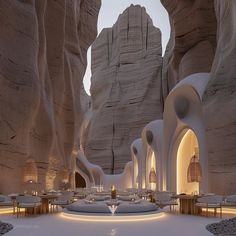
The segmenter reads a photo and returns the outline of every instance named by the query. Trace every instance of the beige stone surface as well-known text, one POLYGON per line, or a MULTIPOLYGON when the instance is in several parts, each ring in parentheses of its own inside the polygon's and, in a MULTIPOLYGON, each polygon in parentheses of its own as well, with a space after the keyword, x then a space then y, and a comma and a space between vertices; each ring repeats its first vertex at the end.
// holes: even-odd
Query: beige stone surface
POLYGON ((120 173, 123 169, 125 164, 131 159, 130 146, 134 139, 140 137, 141 131, 146 124, 151 121, 162 117, 160 98, 160 87, 162 60, 161 34, 159 29, 153 26, 152 21, 146 12, 144 7, 130 5, 119 17, 115 25, 111 28, 104 29, 97 38, 92 47, 92 75, 91 94, 92 108, 86 128, 83 134, 84 139, 82 146, 84 147, 87 158, 93 163, 100 165, 106 173, 120 173))
POLYGON ((216 13, 218 25, 217 49, 211 73, 212 77, 205 94, 204 101, 204 113, 206 121, 207 138, 209 162, 209 169, 210 191, 222 194, 236 194, 236 2, 233 0, 227 0, 223 1, 219 0, 215 0, 216 13))
POLYGON ((86 58, 87 49, 95 38, 97 33, 97 17, 100 6, 100 0, 57 0, 53 1, 49 0, 32 1, 0 0, 0 116, 0 192, 10 192, 23 191, 26 187, 22 182, 22 168, 29 157, 35 159, 39 174, 39 186, 44 189, 56 187, 60 181, 59 175, 61 167, 71 169, 71 159, 73 147, 79 144, 79 128, 83 118, 81 104, 82 79, 87 65, 86 58))
POLYGON ((216 21, 214 9, 214 0, 195 0, 191 1, 187 0, 160 0, 167 11, 168 11, 172 27, 172 32, 175 41, 170 43, 175 46, 172 50, 171 57, 168 57, 167 64, 163 65, 165 66, 164 71, 168 71, 168 72, 163 79, 164 92, 166 87, 175 85, 180 80, 191 74, 201 72, 210 72, 212 63, 214 56, 216 44, 216 21))
POLYGON ((164 102, 169 93, 176 83, 173 79, 174 75, 171 73, 173 73, 172 64, 172 58, 173 52, 175 45, 175 36, 174 31, 173 24, 171 21, 171 19, 169 19, 170 21, 170 37, 166 47, 165 52, 163 58, 162 72, 161 85, 161 94, 163 110, 164 110, 164 102))

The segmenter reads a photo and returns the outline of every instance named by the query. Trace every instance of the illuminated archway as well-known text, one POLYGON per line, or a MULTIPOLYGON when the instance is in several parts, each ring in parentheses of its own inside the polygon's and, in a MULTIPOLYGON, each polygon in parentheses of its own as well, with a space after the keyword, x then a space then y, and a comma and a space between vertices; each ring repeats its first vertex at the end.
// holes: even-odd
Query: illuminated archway
POLYGON ((176 185, 176 189, 178 194, 181 193, 193 194, 199 193, 199 182, 188 182, 187 175, 188 169, 191 159, 195 153, 196 148, 199 149, 199 146, 197 138, 195 134, 191 129, 188 129, 183 131, 182 136, 183 136, 179 144, 177 151, 177 157, 176 174, 177 176, 176 181, 177 181, 176 185))
POLYGON ((139 180, 137 179, 139 178, 138 175, 139 174, 138 171, 138 161, 136 156, 134 154, 133 161, 133 167, 134 165, 133 173, 134 185, 133 186, 134 188, 138 188, 139 187, 138 184, 139 180))
POLYGON ((155 154, 151 147, 148 144, 147 148, 146 165, 146 184, 147 188, 155 191, 157 186, 157 181, 156 158, 155 154))

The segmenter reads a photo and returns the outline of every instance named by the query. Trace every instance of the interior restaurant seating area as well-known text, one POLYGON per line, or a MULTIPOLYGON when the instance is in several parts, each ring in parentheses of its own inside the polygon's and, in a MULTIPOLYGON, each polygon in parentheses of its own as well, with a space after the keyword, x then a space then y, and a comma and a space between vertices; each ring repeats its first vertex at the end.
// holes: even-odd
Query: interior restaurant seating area
POLYGON ((221 236, 236 235, 236 0, 0 0, 0 235, 19 236, 154 236, 185 236, 221 236))
MULTIPOLYGON (((141 205, 149 204, 146 206, 151 206, 150 211, 156 211, 157 209, 174 214, 180 214, 197 215, 205 217, 218 217, 222 218, 222 214, 232 213, 236 212, 236 195, 222 196, 211 193, 207 194, 193 194, 189 195, 184 193, 178 194, 172 192, 147 190, 138 191, 137 189, 117 190, 115 196, 112 194, 112 190, 105 190, 99 191, 95 188, 90 189, 86 188, 80 188, 73 190, 64 190, 52 191, 45 193, 37 193, 32 195, 28 194, 18 194, 0 195, 0 213, 11 213, 15 217, 26 215, 43 214, 52 214, 63 211, 63 209, 68 209, 74 211, 92 213, 112 213, 108 206, 116 207, 121 205, 125 208, 124 212, 143 212, 148 211, 141 205)), ((115 212, 118 213, 123 212, 119 209, 115 212)))
MULTIPOLYGON (((99 222, 106 227, 106 223, 112 222, 116 224, 124 222, 141 222, 145 228, 145 222, 148 221, 154 225, 158 222, 174 224, 182 219, 182 225, 190 220, 194 220, 195 224, 203 220, 198 229, 198 231, 204 222, 209 232, 215 229, 209 224, 217 222, 222 218, 226 219, 236 215, 236 195, 221 196, 212 193, 204 194, 195 194, 179 193, 167 191, 160 191, 149 189, 142 189, 140 190, 136 188, 118 189, 114 186, 108 189, 100 185, 87 188, 81 188, 45 191, 42 192, 34 190, 30 193, 15 193, 7 195, 0 195, 0 217, 9 223, 14 224, 7 224, 12 233, 17 232, 17 226, 14 230, 14 225, 33 220, 35 224, 46 225, 54 219, 62 223, 66 222, 73 225, 73 222, 81 224, 88 222, 93 223, 99 222)), ((62 228, 58 235, 62 235, 62 228)), ((222 224, 219 226, 222 231, 222 224)), ((40 235, 40 232, 35 235, 40 235)), ((47 227, 53 227, 48 225, 47 227)))

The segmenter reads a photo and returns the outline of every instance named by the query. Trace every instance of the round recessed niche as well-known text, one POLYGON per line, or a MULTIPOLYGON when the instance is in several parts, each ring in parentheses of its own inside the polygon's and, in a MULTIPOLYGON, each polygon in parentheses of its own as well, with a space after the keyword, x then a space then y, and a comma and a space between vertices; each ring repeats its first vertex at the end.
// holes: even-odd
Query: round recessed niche
POLYGON ((179 97, 175 100, 174 109, 175 107, 175 111, 179 119, 181 119, 185 118, 189 110, 190 105, 189 100, 185 97, 179 97))
POLYGON ((146 138, 149 145, 151 145, 153 140, 153 133, 149 130, 147 130, 146 133, 146 138))
POLYGON ((133 146, 133 152, 136 156, 138 152, 136 148, 136 147, 133 146))

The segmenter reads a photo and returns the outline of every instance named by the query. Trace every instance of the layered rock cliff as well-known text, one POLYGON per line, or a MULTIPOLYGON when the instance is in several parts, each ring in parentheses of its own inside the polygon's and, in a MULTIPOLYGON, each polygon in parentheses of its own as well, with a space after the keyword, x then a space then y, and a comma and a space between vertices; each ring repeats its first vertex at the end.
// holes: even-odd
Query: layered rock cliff
POLYGON ((119 17, 115 25, 111 28, 104 29, 97 38, 92 47, 92 69, 91 92, 92 110, 90 116, 83 134, 84 139, 82 145, 89 160, 93 163, 100 165, 106 173, 120 173, 123 169, 125 164, 131 159, 130 150, 130 146, 134 139, 139 137, 143 128, 148 122, 162 117, 160 98, 160 87, 162 60, 161 35, 160 30, 153 26, 152 20, 146 12, 144 7, 130 5, 119 17))
POLYGON ((171 38, 167 48, 168 49, 167 53, 164 57, 165 61, 163 68, 164 72, 162 80, 163 82, 163 93, 165 98, 168 93, 168 90, 172 89, 174 85, 187 76, 194 73, 201 72, 210 72, 215 53, 216 43, 216 20, 214 8, 214 0, 196 0, 192 1, 186 0, 161 0, 169 15, 172 28, 171 38))
POLYGON ((210 191, 222 194, 235 194, 236 190, 236 2, 233 0, 220 1, 222 0, 215 0, 215 6, 218 26, 217 33, 217 49, 211 72, 211 79, 204 98, 204 111, 206 123, 207 139, 209 163, 209 169, 210 191))
POLYGON ((71 159, 73 148, 78 146, 79 139, 78 135, 81 122, 83 118, 81 111, 81 100, 82 80, 87 65, 86 58, 87 49, 95 38, 97 33, 97 18, 101 0, 59 0, 53 1, 47 0, 33 1, 1 0, 0 5, 0 106, 0 171, 1 175, 0 192, 24 191, 25 186, 22 182, 22 170, 28 158, 34 159, 38 168, 38 185, 42 189, 50 189, 56 187, 60 182, 59 173, 61 168, 71 169, 71 159))

